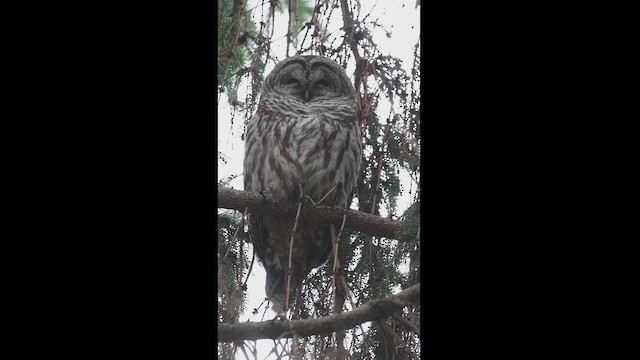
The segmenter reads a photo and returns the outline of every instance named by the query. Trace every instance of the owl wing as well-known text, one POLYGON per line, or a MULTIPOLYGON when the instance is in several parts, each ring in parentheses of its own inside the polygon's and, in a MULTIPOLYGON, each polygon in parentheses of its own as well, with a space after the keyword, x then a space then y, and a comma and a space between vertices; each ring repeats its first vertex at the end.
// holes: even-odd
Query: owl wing
POLYGON ((249 233, 250 239, 254 247, 255 251, 259 258, 263 258, 263 254, 265 253, 265 246, 267 246, 267 238, 268 234, 265 226, 263 226, 262 217, 249 214, 248 217, 248 223, 249 233))

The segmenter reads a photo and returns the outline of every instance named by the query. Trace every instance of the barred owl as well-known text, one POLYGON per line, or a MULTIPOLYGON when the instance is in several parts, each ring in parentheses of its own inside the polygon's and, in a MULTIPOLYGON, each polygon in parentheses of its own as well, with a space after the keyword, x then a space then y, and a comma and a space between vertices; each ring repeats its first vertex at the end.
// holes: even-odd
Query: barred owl
MULTIPOLYGON (((267 194, 272 201, 295 203, 303 197, 310 197, 316 204, 322 199, 322 205, 349 206, 360 169, 362 147, 360 126, 357 114, 357 97, 353 86, 342 68, 332 60, 319 56, 294 56, 281 61, 265 79, 257 110, 248 123, 245 140, 244 179, 245 190, 267 194)), ((289 263, 291 236, 295 218, 249 214, 248 220, 250 236, 256 252, 266 271, 266 293, 277 313, 285 312, 286 274, 289 263)), ((332 241, 329 224, 298 220, 293 238, 289 306, 293 303, 296 289, 313 268, 321 267, 329 258, 332 252, 332 241)))

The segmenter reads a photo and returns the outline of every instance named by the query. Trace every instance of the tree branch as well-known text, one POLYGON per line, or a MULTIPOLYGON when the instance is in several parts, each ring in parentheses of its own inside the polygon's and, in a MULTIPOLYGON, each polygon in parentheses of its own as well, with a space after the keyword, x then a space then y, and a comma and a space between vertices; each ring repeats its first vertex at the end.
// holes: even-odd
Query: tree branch
POLYGON ((351 311, 331 316, 313 319, 291 321, 283 320, 275 320, 260 322, 251 322, 232 324, 218 323, 218 342, 233 342, 247 340, 291 338, 294 334, 300 337, 328 334, 338 331, 347 330, 365 322, 386 319, 406 306, 418 304, 420 300, 420 284, 415 285, 387 298, 375 300, 351 311))
MULTIPOLYGON (((341 225, 345 213, 347 217, 344 228, 350 230, 393 239, 400 239, 399 231, 402 226, 403 222, 388 219, 358 211, 335 206, 315 206, 305 202, 302 207, 300 218, 320 222, 333 222, 341 225)), ((218 208, 234 209, 242 212, 248 207, 251 213, 266 215, 274 215, 295 218, 297 208, 296 204, 274 203, 268 201, 258 193, 248 192, 226 188, 218 188, 218 208)))

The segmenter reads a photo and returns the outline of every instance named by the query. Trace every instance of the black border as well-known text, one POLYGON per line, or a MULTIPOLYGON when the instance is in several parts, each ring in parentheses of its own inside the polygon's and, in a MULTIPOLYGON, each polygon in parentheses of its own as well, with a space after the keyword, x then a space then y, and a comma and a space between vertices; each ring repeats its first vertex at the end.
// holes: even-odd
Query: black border
MULTIPOLYGON (((215 89, 215 2, 191 8, 187 4, 154 2, 146 4, 98 4, 76 9, 83 15, 50 14, 52 24, 34 31, 47 45, 28 40, 35 49, 33 70, 48 76, 34 79, 33 88, 44 99, 29 103, 43 114, 24 122, 44 138, 38 156, 45 164, 26 162, 36 169, 35 184, 24 192, 44 191, 47 195, 28 203, 43 218, 28 225, 41 231, 40 244, 27 242, 37 260, 36 279, 24 282, 39 291, 28 311, 39 314, 34 326, 56 339, 44 346, 46 352, 148 357, 205 358, 215 357, 215 242, 215 89)), ((575 63, 565 58, 571 14, 564 9, 464 4, 442 9, 439 4, 423 4, 415 11, 422 11, 423 197, 423 266, 422 337, 425 356, 441 354, 547 353, 577 327, 571 321, 578 318, 567 301, 568 267, 574 245, 565 239, 575 236, 566 225, 571 212, 575 182, 566 179, 568 154, 563 148, 573 135, 563 122, 575 108, 564 104, 575 87, 566 75, 575 63)))

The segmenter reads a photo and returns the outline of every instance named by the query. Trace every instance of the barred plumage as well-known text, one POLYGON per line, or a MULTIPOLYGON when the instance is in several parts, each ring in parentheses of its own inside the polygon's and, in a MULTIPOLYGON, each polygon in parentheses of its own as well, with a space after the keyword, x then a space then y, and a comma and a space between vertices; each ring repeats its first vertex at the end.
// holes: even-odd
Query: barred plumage
MULTIPOLYGON (((355 91, 344 71, 338 64, 327 58, 318 56, 297 56, 282 60, 265 79, 257 111, 249 121, 245 138, 244 180, 245 190, 265 193, 274 201, 296 202, 300 196, 300 187, 304 194, 317 202, 327 195, 321 204, 348 206, 357 182, 361 161, 361 134, 357 113, 357 100, 355 91)), ((267 273, 266 292, 276 312, 285 311, 285 270, 288 265, 290 239, 295 219, 285 219, 272 216, 258 216, 249 214, 249 232, 258 257, 263 264, 267 273)), ((328 260, 332 246, 329 225, 299 221, 294 238, 292 257, 292 280, 290 286, 290 303, 296 288, 312 269, 320 266, 328 260)))

